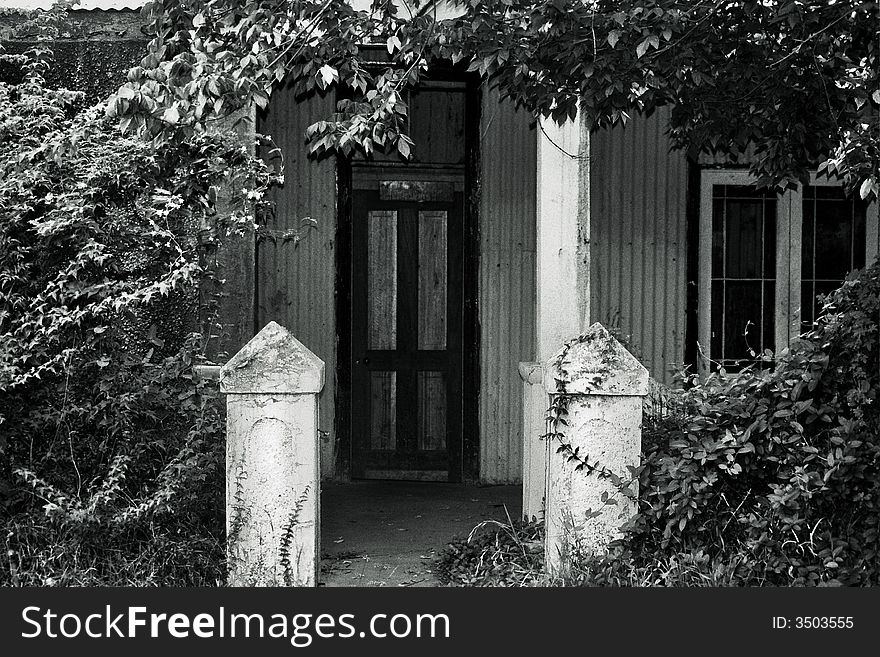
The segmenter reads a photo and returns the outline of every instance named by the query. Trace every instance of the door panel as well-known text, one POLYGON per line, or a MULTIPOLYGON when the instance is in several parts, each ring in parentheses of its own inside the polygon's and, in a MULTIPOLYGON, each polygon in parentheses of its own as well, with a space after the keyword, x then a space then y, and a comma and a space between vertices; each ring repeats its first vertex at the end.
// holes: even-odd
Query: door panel
POLYGON ((447 211, 420 211, 418 220, 419 238, 418 252, 419 262, 418 272, 419 280, 418 303, 419 309, 418 348, 424 350, 442 350, 446 349, 447 317, 447 224, 448 220, 447 211))
POLYGON ((352 477, 375 478, 453 481, 460 477, 462 389, 462 237, 463 195, 449 186, 448 193, 423 182, 417 195, 409 187, 395 199, 376 191, 354 190, 352 202, 352 477))
POLYGON ((397 213, 393 211, 372 210, 368 212, 367 253, 368 270, 367 274, 368 288, 367 292, 368 308, 368 345, 370 349, 396 349, 397 301, 397 213))
POLYGON ((396 449, 396 372, 378 371, 371 371, 370 376, 370 449, 382 450, 384 449, 396 449))
POLYGON ((418 449, 423 451, 446 450, 446 412, 447 408, 446 391, 446 376, 444 372, 420 371, 417 379, 418 393, 418 449))

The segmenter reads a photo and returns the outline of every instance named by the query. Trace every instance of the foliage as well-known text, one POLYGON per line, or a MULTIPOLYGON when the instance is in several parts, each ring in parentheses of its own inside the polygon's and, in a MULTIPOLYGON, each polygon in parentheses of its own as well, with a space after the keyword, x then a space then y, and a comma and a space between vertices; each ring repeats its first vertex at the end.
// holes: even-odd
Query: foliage
POLYGON ((0 83, 0 451, 0 481, 4 494, 0 506, 13 546, 3 578, 32 583, 21 565, 13 567, 13 553, 26 564, 59 563, 62 556, 97 563, 110 547, 135 551, 152 540, 178 550, 187 527, 215 527, 222 516, 223 425, 216 384, 195 377, 192 366, 203 360, 213 322, 206 316, 203 332, 197 332, 199 294, 213 278, 213 254, 224 236, 252 228, 260 211, 262 195, 276 176, 231 133, 204 133, 186 140, 148 141, 121 135, 116 124, 97 108, 83 108, 81 93, 46 89, 41 74, 50 63, 38 53, 10 58, 24 69, 18 83, 0 83), (41 540, 56 541, 60 553, 50 559, 41 540))
POLYGON ((719 374, 680 393, 680 412, 645 427, 638 513, 609 558, 584 566, 584 581, 613 582, 665 562, 688 560, 690 570, 715 581, 720 579, 734 583, 779 585, 876 584, 880 581, 880 375, 880 262, 852 277, 825 300, 824 313, 812 330, 779 355, 774 369, 748 369, 735 375, 719 374))
MULTIPOLYGON (((98 528, 84 532, 81 527, 70 524, 40 522, 35 513, 23 513, 4 519, 0 558, 0 582, 8 586, 217 586, 225 581, 225 560, 222 513, 217 515, 218 501, 205 499, 202 514, 188 513, 137 523, 110 531, 98 528)), ((222 491, 222 481, 215 483, 217 490, 222 491)))
MULTIPOLYGON (((756 366, 734 374, 720 372, 703 381, 691 376, 687 389, 667 390, 663 413, 645 412, 642 465, 634 470, 639 484, 637 513, 605 555, 572 555, 566 580, 551 583, 543 572, 540 553, 532 560, 519 547, 539 538, 540 528, 504 526, 492 533, 450 544, 441 556, 439 570, 446 583, 469 586, 524 583, 600 586, 816 586, 875 585, 880 583, 880 346, 880 261, 853 275, 824 300, 823 313, 811 329, 777 356, 774 369, 756 366)), ((576 463, 583 476, 606 476, 625 494, 630 495, 630 479, 607 472, 599 461, 587 461, 562 445, 560 456, 576 463)), ((563 405, 550 409, 551 436, 564 441, 563 405)))
POLYGON ((544 535, 542 523, 484 521, 473 529, 467 539, 457 540, 450 543, 440 552, 435 568, 438 579, 443 585, 460 586, 523 586, 539 584, 543 579, 543 559, 544 535))
POLYGON ((755 146, 751 168, 761 184, 790 185, 824 160, 823 170, 842 176, 851 190, 859 189, 863 197, 875 197, 878 190, 878 107, 880 96, 875 28, 876 3, 857 0, 701 0, 693 3, 676 0, 459 0, 460 16, 436 21, 436 4, 425 9, 391 0, 375 0, 368 10, 356 11, 347 0, 195 0, 153 0, 143 9, 153 38, 148 56, 132 72, 109 109, 126 127, 156 134, 169 128, 202 131, 209 122, 252 101, 264 108, 273 90, 283 82, 303 93, 341 87, 338 112, 308 129, 313 150, 397 149, 405 158, 410 151, 403 88, 418 83, 433 62, 451 62, 498 85, 503 93, 537 114, 560 122, 575 115, 578 103, 592 128, 624 122, 631 112, 672 106, 670 132, 675 144, 694 153, 720 151, 737 157, 755 146))
POLYGON ((637 555, 612 549, 611 553, 600 558, 580 558, 573 561, 571 571, 561 584, 573 586, 702 587, 757 586, 769 585, 762 562, 754 559, 744 560, 732 550, 711 558, 704 550, 698 549, 692 552, 664 552, 652 555, 637 555))

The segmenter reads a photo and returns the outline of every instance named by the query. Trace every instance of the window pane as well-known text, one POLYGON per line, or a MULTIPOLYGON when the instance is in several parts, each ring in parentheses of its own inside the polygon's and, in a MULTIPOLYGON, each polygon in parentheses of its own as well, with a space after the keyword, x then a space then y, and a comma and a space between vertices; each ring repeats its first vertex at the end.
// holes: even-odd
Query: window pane
POLYGON ((763 259, 762 238, 763 228, 762 223, 763 203, 758 201, 736 200, 728 200, 725 207, 727 220, 725 237, 726 263, 726 278, 760 278, 763 259))
POLYGON ((384 350, 396 348, 397 306, 397 213, 393 211, 369 211, 368 218, 368 297, 367 303, 368 341, 368 349, 384 350))
POLYGON ((764 242, 763 247, 763 253, 764 259, 762 276, 766 279, 775 279, 776 259, 776 204, 775 200, 769 201, 764 201, 763 216, 764 242))
POLYGON ((731 198, 755 199, 774 198, 775 194, 771 188, 765 188, 759 189, 751 185, 729 185, 725 187, 724 193, 726 197, 731 198))
MULTIPOLYGON (((722 359, 724 354, 723 343, 724 301, 724 288, 725 282, 722 280, 712 281, 712 301, 711 324, 711 340, 709 352, 714 359, 722 359)), ((701 345, 704 350, 706 345, 701 345)))
POLYGON ((865 221, 867 204, 860 198, 847 198, 841 186, 805 186, 803 193, 801 312, 802 330, 807 330, 821 312, 821 305, 816 296, 826 294, 838 287, 852 269, 864 267, 865 261, 865 221))
POLYGON ((834 185, 810 185, 805 188, 805 196, 810 198, 838 200, 845 198, 845 195, 841 186, 834 185))
POLYGON ((866 230, 866 225, 867 203, 863 202, 856 202, 854 209, 853 248, 853 269, 860 269, 866 267, 866 247, 867 243, 866 230))
POLYGON ((713 218, 712 225, 713 229, 712 244, 712 276, 719 278, 724 276, 724 227, 725 223, 724 202, 723 198, 717 198, 713 200, 713 218))
POLYGON ((726 285, 724 305, 724 348, 723 359, 752 359, 748 349, 759 351, 762 341, 761 328, 764 324, 762 310, 762 283, 755 281, 728 281, 726 285))
POLYGON ((775 352, 776 347, 775 342, 775 281, 766 281, 764 284, 764 295, 762 300, 763 316, 763 328, 761 336, 760 349, 756 349, 761 355, 766 349, 775 352))
POLYGON ((419 211, 418 241, 419 262, 418 269, 419 288, 418 293, 419 318, 418 325, 418 348, 422 350, 442 350, 446 348, 447 292, 447 213, 443 211, 419 211))
POLYGON ((851 268, 852 220, 852 206, 842 202, 825 200, 816 202, 815 213, 815 278, 820 279, 834 279, 842 281, 851 268))
POLYGON ((817 315, 817 303, 814 289, 815 285, 812 280, 807 280, 802 282, 801 293, 801 330, 805 331, 809 330, 817 315))
POLYGON ((815 230, 814 203, 805 200, 803 210, 802 239, 802 277, 805 279, 813 279, 815 275, 814 270, 814 257, 815 230))

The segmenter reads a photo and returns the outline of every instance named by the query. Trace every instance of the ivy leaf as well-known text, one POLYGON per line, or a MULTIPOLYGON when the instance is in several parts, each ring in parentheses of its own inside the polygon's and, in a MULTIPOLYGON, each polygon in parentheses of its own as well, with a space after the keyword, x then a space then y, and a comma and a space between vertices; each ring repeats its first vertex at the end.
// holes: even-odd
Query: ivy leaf
POLYGON ((653 46, 655 48, 659 48, 659 38, 655 35, 651 35, 647 37, 638 45, 636 50, 637 58, 641 58, 645 54, 649 47, 653 46))
POLYGON ((172 125, 176 125, 180 121, 180 116, 179 111, 176 106, 172 106, 164 111, 162 117, 163 121, 172 125))
POLYGON ((411 151, 410 145, 405 138, 401 137, 398 141, 397 146, 398 151, 402 157, 409 159, 411 151))
POLYGON ((325 64, 319 69, 318 73, 322 83, 322 87, 325 88, 329 87, 332 83, 338 80, 338 71, 332 66, 325 64))
POLYGON ((616 29, 610 31, 607 37, 607 41, 611 48, 614 48, 619 39, 621 35, 621 31, 616 29))
POLYGON ((395 49, 400 49, 401 45, 399 38, 395 34, 387 39, 386 43, 386 47, 389 54, 392 54, 395 49))

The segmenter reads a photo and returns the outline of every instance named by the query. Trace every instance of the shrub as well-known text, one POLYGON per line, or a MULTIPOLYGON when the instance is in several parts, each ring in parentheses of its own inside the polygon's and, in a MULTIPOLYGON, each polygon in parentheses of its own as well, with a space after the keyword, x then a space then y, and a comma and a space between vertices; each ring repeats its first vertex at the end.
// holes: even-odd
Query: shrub
POLYGON ((609 557, 582 563, 577 579, 584 583, 664 582, 658 573, 678 573, 673 583, 804 585, 838 584, 863 585, 880 583, 880 534, 880 416, 877 399, 880 388, 880 300, 880 263, 851 277, 824 301, 824 313, 811 330, 778 355, 773 369, 753 367, 736 374, 717 373, 702 383, 693 378, 675 401, 676 414, 657 420, 646 419, 643 441, 644 460, 639 473, 639 513, 625 528, 625 538, 613 546, 609 557))
POLYGON ((435 569, 439 581, 443 584, 455 586, 523 586, 539 584, 543 579, 543 552, 544 540, 543 523, 484 521, 475 527, 467 538, 450 542, 439 554, 435 569))
MULTIPOLYGON (((204 529, 222 545, 223 423, 215 385, 195 378, 192 366, 204 358, 213 321, 208 315, 200 325, 198 311, 213 306, 205 291, 213 280, 212 255, 225 236, 254 228, 264 191, 277 177, 231 133, 203 134, 160 142, 123 136, 101 107, 84 108, 81 94, 45 88, 41 75, 48 63, 33 54, 6 58, 24 71, 17 81, 0 84, 0 458, 0 479, 9 553, 0 579, 33 584, 26 570, 43 561, 64 570, 58 559, 45 556, 53 540, 66 546, 61 552, 82 557, 93 568, 111 548, 135 558, 146 544, 183 547, 183 536, 204 529), (217 213, 218 198, 223 198, 229 212, 217 213)), ((146 581, 174 581, 167 573, 146 581)))
MULTIPOLYGON (((764 362, 735 374, 717 373, 703 381, 691 376, 685 389, 665 391, 661 410, 648 406, 644 418, 642 465, 635 470, 639 480, 639 505, 637 515, 624 526, 624 534, 603 556, 574 556, 566 581, 552 582, 543 571, 542 525, 482 523, 468 539, 452 543, 442 552, 436 571, 445 584, 468 586, 551 584, 615 586, 868 585, 880 583, 879 529, 880 509, 880 262, 852 276, 824 300, 823 314, 811 329, 778 356, 772 369, 764 362), (494 531, 477 531, 497 525, 494 531)), ((582 476, 597 476, 586 468, 582 476)))

